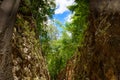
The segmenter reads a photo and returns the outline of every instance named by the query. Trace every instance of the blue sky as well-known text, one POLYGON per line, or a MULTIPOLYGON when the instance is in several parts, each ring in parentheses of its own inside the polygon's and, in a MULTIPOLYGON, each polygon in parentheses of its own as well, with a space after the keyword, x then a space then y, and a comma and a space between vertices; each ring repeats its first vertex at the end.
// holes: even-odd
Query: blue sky
POLYGON ((62 14, 67 11, 69 11, 67 7, 68 6, 72 5, 73 3, 74 5, 74 0, 55 0, 56 6, 55 14, 62 14))
MULTIPOLYGON (((56 7, 55 14, 53 16, 53 21, 49 19, 48 20, 47 24, 50 25, 50 24, 54 24, 56 26, 59 32, 58 34, 60 35, 58 37, 62 36, 61 35, 61 33, 63 30, 60 26, 55 23, 54 22, 54 20, 60 21, 63 25, 67 22, 71 22, 72 21, 71 17, 74 15, 70 12, 72 11, 69 11, 67 7, 73 5, 74 3, 75 5, 74 0, 55 0, 56 7)), ((69 36, 70 34, 71 36, 71 33, 67 32, 69 36)))
MULTIPOLYGON (((73 4, 74 4, 74 0, 55 0, 56 6, 55 14, 53 16, 54 19, 60 21, 64 26, 65 22, 70 22, 71 21, 72 13, 68 10, 67 6, 69 6, 73 4)), ((63 29, 58 26, 56 26, 61 33, 62 30, 63 29)))
MULTIPOLYGON (((57 14, 53 15, 53 17, 54 19, 60 21, 64 26, 65 22, 69 21, 66 19, 70 18, 67 16, 71 15, 71 12, 69 11, 67 11, 61 14, 57 14)), ((56 25, 57 28, 61 33, 62 29, 60 26, 56 25)))
POLYGON ((61 14, 57 14, 53 15, 53 17, 55 20, 59 20, 60 22, 64 24, 65 22, 66 21, 67 21, 68 14, 69 15, 72 13, 69 11, 67 11, 61 14))

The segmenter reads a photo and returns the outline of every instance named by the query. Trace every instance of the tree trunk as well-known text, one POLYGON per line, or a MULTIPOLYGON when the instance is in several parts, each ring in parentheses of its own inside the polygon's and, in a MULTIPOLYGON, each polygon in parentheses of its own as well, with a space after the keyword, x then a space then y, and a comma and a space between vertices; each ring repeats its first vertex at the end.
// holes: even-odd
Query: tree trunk
POLYGON ((0 18, 1 16, 0 21, 0 80, 13 80, 12 69, 12 65, 11 50, 11 46, 10 42, 12 38, 13 30, 14 23, 16 15, 17 10, 20 2, 20 0, 3 0, 0 6, 0 18))

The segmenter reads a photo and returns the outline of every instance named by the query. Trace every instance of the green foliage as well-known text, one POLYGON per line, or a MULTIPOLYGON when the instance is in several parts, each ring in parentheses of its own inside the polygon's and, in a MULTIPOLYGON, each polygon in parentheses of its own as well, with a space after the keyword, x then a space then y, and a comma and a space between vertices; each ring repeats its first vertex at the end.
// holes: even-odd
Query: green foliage
POLYGON ((49 34, 48 30, 47 30, 49 26, 46 25, 46 20, 47 22, 48 17, 51 18, 52 18, 52 16, 54 13, 55 5, 53 1, 54 0, 38 0, 40 1, 36 0, 34 0, 30 1, 34 4, 32 4, 32 9, 33 11, 31 12, 35 13, 32 15, 34 16, 36 20, 38 34, 40 35, 39 39, 40 37, 40 41, 43 53, 44 53, 44 56, 47 52, 48 54, 49 47, 49 43, 48 43, 50 39, 49 35, 47 34, 49 34))
POLYGON ((76 43, 77 46, 81 46, 84 39, 83 35, 84 37, 84 31, 86 30, 88 23, 87 19, 88 17, 89 10, 88 7, 89 9, 88 4, 88 0, 79 0, 81 1, 75 0, 76 4, 73 5, 68 7, 70 11, 71 10, 72 11, 74 15, 73 14, 72 21, 71 23, 67 23, 66 25, 68 30, 72 33, 73 42, 76 43))
MULTIPOLYGON (((50 34, 50 31, 51 32, 56 32, 51 30, 53 30, 53 29, 51 26, 49 31, 48 28, 49 28, 46 24, 46 22, 48 17, 51 18, 51 17, 54 12, 55 5, 53 1, 54 0, 21 0, 22 2, 21 1, 20 7, 18 13, 22 15, 21 16, 25 18, 25 20, 26 20, 30 23, 31 27, 30 26, 31 30, 33 27, 35 34, 34 38, 36 37, 40 39, 40 43, 42 44, 38 45, 40 46, 42 50, 42 54, 48 53, 49 50, 50 52, 50 47, 49 42, 51 38, 49 34, 50 34)), ((24 23, 24 20, 20 19, 19 18, 16 22, 17 24, 17 22, 19 23, 20 21, 24 23)), ((25 34, 29 34, 27 32, 28 30, 27 28, 25 34)), ((51 36, 55 34, 53 33, 51 33, 51 34, 51 36)), ((26 28, 28 27, 29 29, 29 26, 26 26, 26 28)), ((36 49, 38 46, 36 46, 35 48, 36 49)), ((33 39, 32 39, 33 41, 35 40, 33 39)), ((29 35, 31 35, 30 33, 29 35)), ((34 45, 36 45, 35 43, 34 45)))
MULTIPOLYGON (((59 73, 65 66, 67 62, 75 52, 78 47, 78 46, 82 46, 83 45, 82 43, 84 39, 84 32, 86 29, 88 24, 87 19, 89 11, 88 8, 88 1, 86 0, 80 0, 82 1, 75 0, 76 4, 73 5, 68 7, 73 13, 72 22, 70 23, 67 22, 64 27, 59 21, 55 21, 57 25, 58 24, 62 29, 63 27, 63 30, 60 37, 57 38, 59 39, 50 39, 50 50, 48 51, 47 58, 48 66, 49 70, 52 80, 56 80, 56 77, 59 73)), ((51 35, 54 36, 55 36, 55 34, 51 35)))
POLYGON ((42 49, 43 54, 44 53, 48 53, 47 52, 49 48, 49 43, 48 43, 50 39, 48 35, 48 33, 49 33, 47 29, 48 27, 46 24, 46 22, 48 18, 52 18, 52 14, 54 14, 55 5, 53 0, 22 0, 22 4, 19 6, 21 6, 19 10, 19 12, 23 14, 23 15, 27 15, 25 17, 29 19, 29 16, 32 16, 34 19, 36 23, 37 24, 33 26, 36 28, 36 35, 39 36, 42 49))
MULTIPOLYGON (((49 35, 53 34, 52 35, 52 36, 56 36, 56 38, 52 37, 49 42, 50 48, 47 55, 47 59, 48 67, 52 80, 56 80, 57 76, 61 70, 65 67, 66 63, 71 56, 72 56, 75 51, 75 48, 73 43, 72 42, 72 38, 70 34, 63 25, 61 25, 63 29, 63 31, 61 35, 61 36, 58 37, 56 34, 57 33, 58 35, 58 31, 52 30, 53 32, 50 31, 49 35)), ((52 26, 53 29, 55 29, 55 26, 52 26)))
POLYGON ((57 76, 57 75, 63 67, 62 68, 63 63, 62 59, 63 61, 62 56, 61 57, 59 53, 60 45, 58 42, 54 42, 52 46, 53 46, 52 49, 51 53, 49 52, 48 56, 47 54, 48 67, 52 80, 55 80, 57 76))
POLYGON ((49 16, 49 18, 51 18, 54 12, 55 6, 54 2, 51 0, 21 0, 23 1, 21 5, 25 5, 26 6, 22 6, 19 10, 23 15, 27 15, 26 17, 29 21, 29 16, 31 16, 35 19, 36 25, 33 26, 38 30, 36 32, 40 39, 42 51, 46 57, 48 66, 49 72, 51 76, 52 80, 55 80, 60 71, 64 68, 68 60, 73 55, 76 50, 78 46, 83 45, 81 44, 84 38, 83 39, 85 29, 86 29, 88 24, 86 20, 87 17, 89 12, 88 9, 88 0, 75 0, 76 4, 73 5, 68 7, 73 13, 74 14, 72 18, 72 22, 71 23, 67 23, 63 26, 59 21, 55 21, 56 23, 57 24, 61 26, 62 29, 63 27, 63 31, 60 35, 62 36, 59 36, 59 32, 56 27, 52 24, 48 26, 47 24, 46 26, 46 22, 49 16))

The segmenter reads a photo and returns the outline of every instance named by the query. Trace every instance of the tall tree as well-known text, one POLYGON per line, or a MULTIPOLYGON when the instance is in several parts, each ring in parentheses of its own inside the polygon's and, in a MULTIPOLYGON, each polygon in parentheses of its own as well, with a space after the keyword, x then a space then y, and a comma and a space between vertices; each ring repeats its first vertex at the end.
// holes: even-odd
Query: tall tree
POLYGON ((12 71, 12 67, 11 60, 12 62, 11 53, 11 46, 10 42, 12 38, 13 28, 15 20, 16 14, 17 11, 19 6, 20 0, 3 0, 0 6, 0 18, 1 16, 0 21, 0 80, 13 80, 12 71))

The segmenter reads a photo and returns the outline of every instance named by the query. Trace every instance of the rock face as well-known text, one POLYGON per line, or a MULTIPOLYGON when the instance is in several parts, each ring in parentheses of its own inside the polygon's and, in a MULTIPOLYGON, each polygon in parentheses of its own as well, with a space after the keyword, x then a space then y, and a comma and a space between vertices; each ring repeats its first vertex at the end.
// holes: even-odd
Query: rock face
POLYGON ((74 74, 75 63, 76 61, 75 60, 76 56, 74 56, 69 60, 68 61, 65 68, 63 70, 62 69, 58 75, 57 79, 55 80, 74 80, 74 76, 73 78, 74 74))
POLYGON ((45 60, 41 52, 41 50, 40 46, 41 46, 39 42, 40 42, 38 34, 37 34, 35 21, 32 16, 28 16, 24 14, 24 15, 20 12, 18 12, 17 17, 17 19, 14 30, 12 44, 12 52, 13 68, 13 74, 14 80, 50 80, 49 73, 48 75, 47 67, 45 63, 45 60))
POLYGON ((23 18, 26 16, 19 14, 17 16, 17 21, 14 29, 13 40, 12 48, 13 50, 12 49, 13 56, 12 54, 13 62, 13 73, 14 73, 13 75, 15 80, 49 80, 49 77, 44 57, 42 55, 40 46, 39 39, 36 34, 36 33, 35 29, 36 30, 34 18, 33 20, 32 17, 30 17, 27 19, 23 18))
MULTIPOLYGON (((41 51, 41 47, 39 38, 39 34, 37 32, 36 22, 32 16, 32 14, 30 13, 24 12, 23 7, 26 7, 26 5, 23 5, 23 0, 20 5, 20 10, 19 8, 18 12, 14 29, 11 43, 12 45, 12 49, 11 54, 9 54, 5 56, 5 61, 7 62, 2 63, 1 67, 5 64, 7 67, 8 63, 13 65, 12 66, 8 67, 8 71, 6 67, 4 67, 5 71, 13 72, 8 74, 11 74, 11 79, 9 77, 9 79, 5 78, 8 76, 6 75, 5 77, 4 75, 5 79, 0 79, 1 80, 50 80, 49 74, 48 73, 45 59, 42 54, 41 51), (13 71, 10 71, 11 70, 13 71)), ((31 12, 30 9, 26 8, 27 10, 25 11, 31 12)), ((9 51, 9 46, 8 49, 9 51)))
MULTIPOLYGON (((15 15, 17 11, 19 4, 20 0, 1 0, 4 2, 4 6, 2 2, 2 6, 0 5, 0 42, 0 80, 50 80, 50 79, 45 62, 45 58, 43 56, 41 52, 39 37, 39 36, 37 33, 36 26, 36 22, 30 12, 30 15, 27 13, 26 6, 27 5, 21 5, 24 3, 22 2, 21 1, 20 8, 22 11, 22 13, 19 9, 17 16, 16 23, 15 22, 14 32, 13 29, 14 23, 16 15, 15 15), (25 9, 25 10, 23 10, 23 6, 25 9), (22 10, 21 8, 22 6, 22 10)), ((29 9, 27 10, 29 11, 31 10, 29 9)))
MULTIPOLYGON (((101 8, 101 11, 97 10, 99 9, 99 6, 93 7, 95 6, 89 5, 91 6, 90 17, 89 22, 90 20, 90 25, 88 29, 87 34, 91 35, 91 37, 87 38, 86 37, 86 42, 89 42, 87 43, 86 44, 88 49, 87 54, 88 52, 91 56, 91 59, 89 67, 89 78, 92 80, 119 80, 120 72, 120 39, 120 14, 119 14, 120 12, 118 8, 119 7, 118 3, 120 3, 120 1, 118 0, 114 0, 108 1, 110 0, 103 0, 105 1, 97 2, 96 1, 96 5, 97 3, 101 6, 106 8, 101 8), (104 2, 109 3, 104 5, 103 4, 104 2), (96 11, 95 9, 96 7, 96 11)), ((91 3, 93 3, 92 1, 91 3)))
MULTIPOLYGON (((67 78, 64 80, 120 80, 120 13, 119 8, 120 8, 118 4, 120 4, 120 1, 118 0, 100 0, 102 1, 96 0, 90 0, 90 5, 89 26, 85 33, 85 38, 84 45, 82 48, 78 48, 77 54, 75 54, 76 58, 72 60, 76 61, 72 64, 74 68, 70 68, 73 70, 69 70, 65 69, 66 71, 65 75, 70 71, 74 71, 71 73, 73 74, 71 79, 67 79, 72 76, 66 76, 67 78)), ((70 65, 68 63, 67 67, 70 65)))

